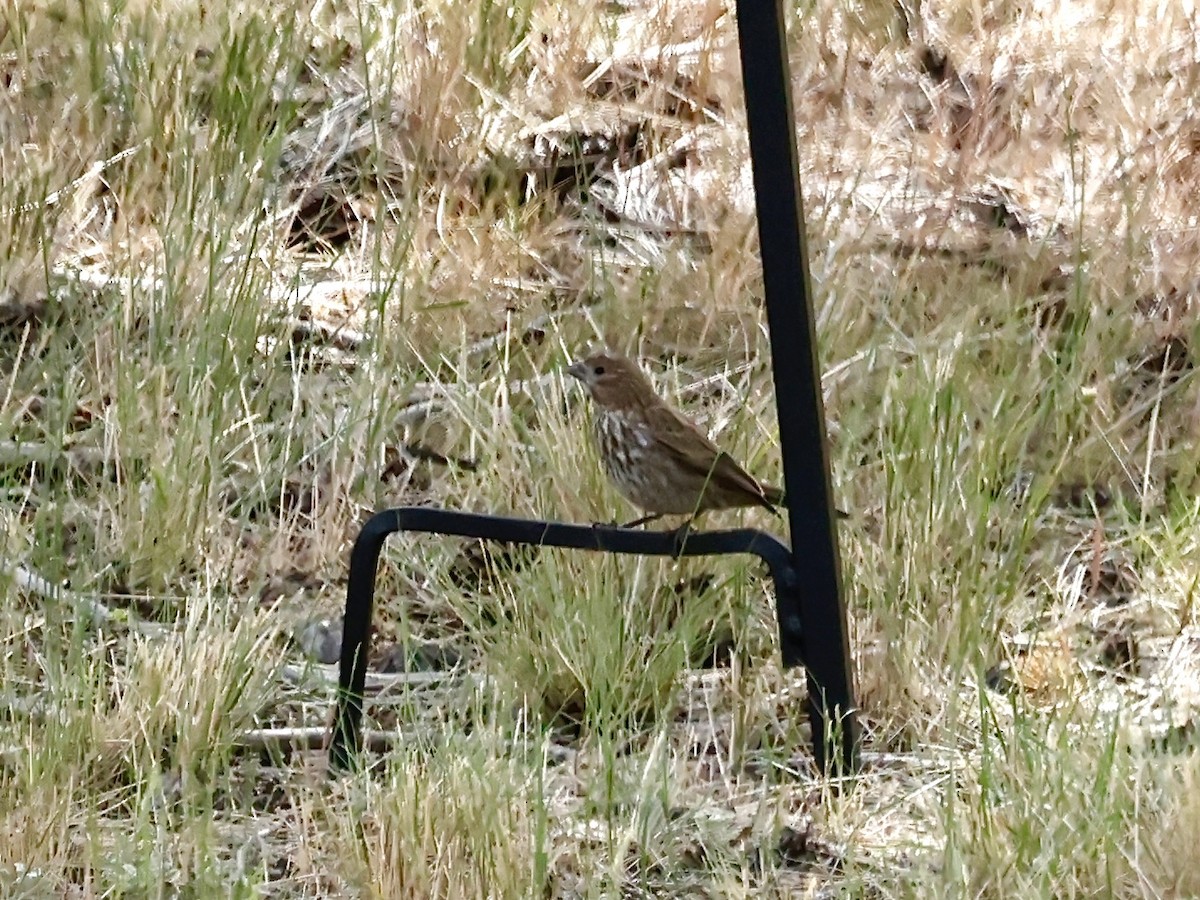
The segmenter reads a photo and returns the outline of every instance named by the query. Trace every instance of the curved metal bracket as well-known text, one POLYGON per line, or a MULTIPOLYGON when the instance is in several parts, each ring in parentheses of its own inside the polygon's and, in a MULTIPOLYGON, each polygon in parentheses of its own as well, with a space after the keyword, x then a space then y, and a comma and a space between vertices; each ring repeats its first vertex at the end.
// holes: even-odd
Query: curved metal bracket
MULTIPOLYGON (((363 700, 378 562, 386 537, 400 531, 446 534, 512 544, 547 546, 624 554, 676 557, 746 553, 756 555, 766 563, 775 586, 783 666, 799 665, 804 655, 800 583, 789 548, 771 534, 751 529, 687 533, 683 538, 677 531, 644 531, 601 525, 591 526, 510 518, 425 507, 406 507, 379 512, 366 523, 355 542, 351 556, 340 665, 337 705, 329 746, 330 766, 338 770, 349 767, 360 748, 363 700)), ((836 729, 826 727, 848 710, 845 702, 828 704, 835 718, 828 717, 824 700, 832 700, 823 688, 822 673, 808 669, 809 702, 815 757, 823 770, 830 750, 843 760, 852 759, 852 745, 831 746, 836 729)))

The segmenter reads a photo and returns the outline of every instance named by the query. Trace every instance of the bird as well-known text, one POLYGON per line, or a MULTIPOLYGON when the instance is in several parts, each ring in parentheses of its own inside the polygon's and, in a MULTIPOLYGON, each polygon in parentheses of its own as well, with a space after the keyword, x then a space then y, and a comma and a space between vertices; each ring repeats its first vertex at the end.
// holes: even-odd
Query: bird
POLYGON ((621 527, 638 527, 667 515, 690 515, 687 526, 699 513, 710 510, 760 506, 774 513, 783 499, 783 490, 758 481, 727 453, 719 449, 698 427, 659 396, 636 363, 614 352, 601 352, 571 364, 565 371, 583 384, 593 404, 592 436, 605 473, 621 495, 648 514, 621 527))

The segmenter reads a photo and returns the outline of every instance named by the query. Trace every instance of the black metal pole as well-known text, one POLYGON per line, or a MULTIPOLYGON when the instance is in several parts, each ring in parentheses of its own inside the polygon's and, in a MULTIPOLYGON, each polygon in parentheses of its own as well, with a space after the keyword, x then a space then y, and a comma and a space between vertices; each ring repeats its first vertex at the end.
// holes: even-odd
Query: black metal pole
MULTIPOLYGON (((794 569, 804 573, 804 590, 778 595, 780 621, 793 614, 804 624, 802 658, 807 674, 814 747, 821 770, 849 771, 856 767, 858 738, 847 625, 841 590, 841 574, 826 442, 821 380, 810 284, 782 0, 737 0, 737 19, 769 329, 794 569)), ((785 666, 802 661, 784 653, 785 666)))

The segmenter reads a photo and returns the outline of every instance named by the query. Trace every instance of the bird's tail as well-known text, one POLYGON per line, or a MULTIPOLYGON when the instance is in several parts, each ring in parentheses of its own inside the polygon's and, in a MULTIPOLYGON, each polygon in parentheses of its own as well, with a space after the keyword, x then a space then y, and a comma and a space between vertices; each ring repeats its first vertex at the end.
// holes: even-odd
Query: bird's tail
MULTIPOLYGON (((783 504, 785 497, 784 491, 780 488, 764 485, 760 485, 762 492, 763 505, 774 513, 776 507, 783 504)), ((843 519, 849 518, 849 514, 839 508, 835 508, 834 511, 836 518, 843 519)))

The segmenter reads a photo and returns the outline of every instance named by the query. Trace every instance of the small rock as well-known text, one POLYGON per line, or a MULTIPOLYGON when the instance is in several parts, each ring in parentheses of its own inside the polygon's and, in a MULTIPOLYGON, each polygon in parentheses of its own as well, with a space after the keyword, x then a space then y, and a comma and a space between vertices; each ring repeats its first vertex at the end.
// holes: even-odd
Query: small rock
POLYGON ((332 664, 338 662, 340 657, 343 632, 341 620, 322 619, 310 623, 297 633, 294 639, 306 656, 322 664, 332 664))

